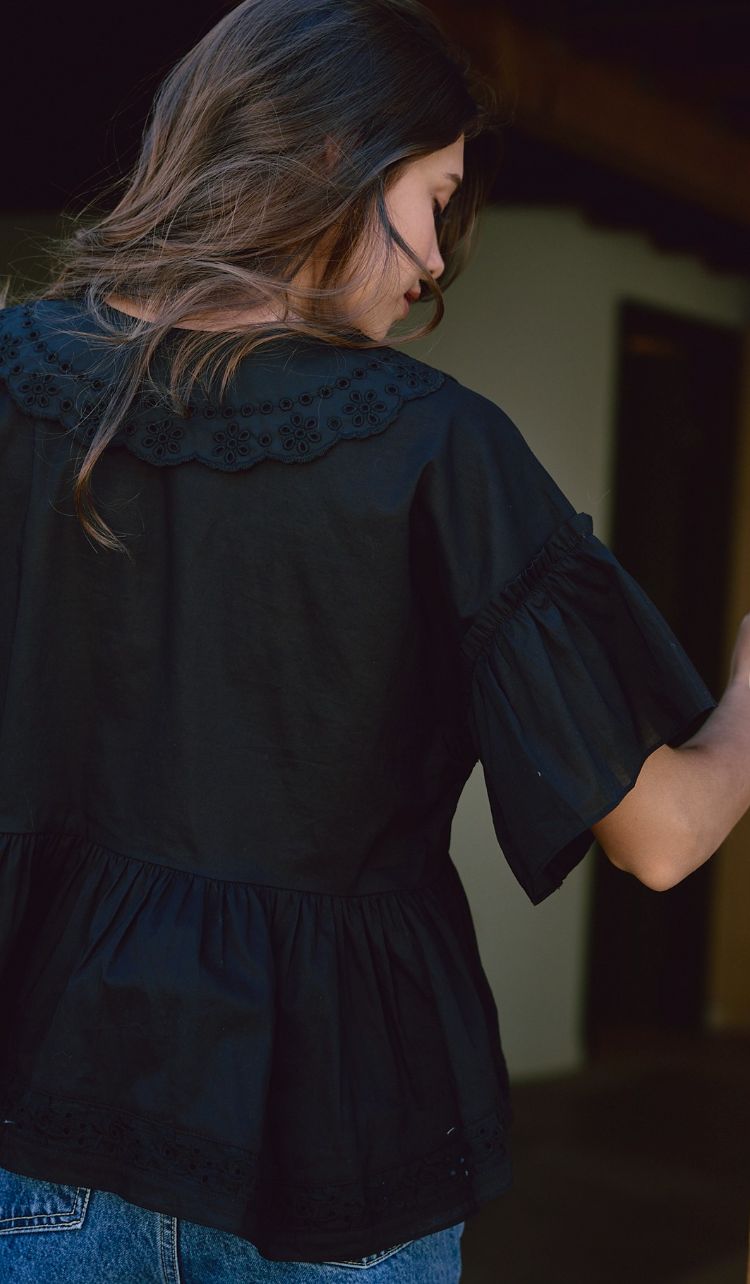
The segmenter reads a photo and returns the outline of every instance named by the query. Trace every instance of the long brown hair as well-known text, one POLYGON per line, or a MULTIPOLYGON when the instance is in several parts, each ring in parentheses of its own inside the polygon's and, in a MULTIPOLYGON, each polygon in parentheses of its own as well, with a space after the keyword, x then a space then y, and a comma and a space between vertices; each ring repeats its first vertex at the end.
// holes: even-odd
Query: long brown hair
POLYGON ((170 337, 172 360, 168 394, 178 407, 187 403, 194 379, 213 379, 220 369, 225 383, 243 357, 273 335, 302 333, 353 347, 374 347, 345 306, 350 291, 371 275, 368 251, 392 255, 396 246, 413 260, 435 305, 431 320, 404 339, 428 334, 443 316, 442 289, 389 222, 385 192, 407 163, 466 136, 465 179, 438 234, 447 283, 463 266, 473 225, 492 178, 494 105, 488 86, 473 78, 464 56, 449 45, 432 16, 415 0, 245 0, 225 16, 171 71, 157 94, 138 161, 114 209, 92 221, 85 217, 59 250, 57 275, 45 298, 81 298, 97 320, 103 343, 127 352, 110 402, 76 474, 75 499, 79 518, 90 536, 104 546, 124 548, 92 505, 91 470, 122 421, 166 333, 189 322, 170 337), (219 331, 200 328, 213 314, 268 309, 281 321, 239 325, 219 331), (149 317, 126 324, 105 305, 109 296, 131 301, 149 317), (295 280, 315 251, 326 263, 314 286, 302 290, 295 280))

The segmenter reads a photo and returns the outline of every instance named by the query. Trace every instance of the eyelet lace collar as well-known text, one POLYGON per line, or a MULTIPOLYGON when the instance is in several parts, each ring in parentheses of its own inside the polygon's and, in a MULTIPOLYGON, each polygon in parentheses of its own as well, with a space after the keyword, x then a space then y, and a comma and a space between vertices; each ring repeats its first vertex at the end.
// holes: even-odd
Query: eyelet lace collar
MULTIPOLYGON (((338 440, 374 436, 394 421, 405 402, 427 395, 442 386, 444 374, 389 347, 357 352, 315 340, 281 341, 242 362, 225 401, 215 400, 197 388, 187 415, 178 415, 156 392, 145 390, 135 399, 126 420, 111 442, 155 465, 172 465, 194 459, 225 472, 245 469, 267 457, 288 462, 309 461, 327 452, 338 440)), ((85 447, 93 440, 111 394, 116 356, 86 341, 86 333, 96 334, 95 322, 77 303, 43 300, 0 313, 0 379, 18 406, 31 417, 58 421, 85 447)))

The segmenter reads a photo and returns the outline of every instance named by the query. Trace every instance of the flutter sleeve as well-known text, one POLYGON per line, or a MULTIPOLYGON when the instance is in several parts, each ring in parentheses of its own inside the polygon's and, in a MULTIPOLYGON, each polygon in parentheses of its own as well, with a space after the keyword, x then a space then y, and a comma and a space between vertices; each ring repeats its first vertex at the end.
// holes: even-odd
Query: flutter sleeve
POLYGON ((471 393, 472 403, 457 416, 431 486, 432 514, 444 591, 449 595, 458 630, 465 683, 465 709, 474 746, 484 770, 495 830, 507 861, 533 903, 543 901, 583 857, 593 842, 591 826, 613 809, 632 788, 647 757, 661 745, 683 738, 716 703, 654 604, 593 533, 591 517, 574 511, 506 416, 493 405, 471 393))

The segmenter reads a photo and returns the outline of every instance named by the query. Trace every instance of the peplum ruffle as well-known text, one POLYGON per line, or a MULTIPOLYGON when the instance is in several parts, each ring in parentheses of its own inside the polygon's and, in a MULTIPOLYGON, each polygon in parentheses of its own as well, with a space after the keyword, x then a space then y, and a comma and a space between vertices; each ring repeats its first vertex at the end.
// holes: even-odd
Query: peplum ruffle
POLYGON ((509 1186, 507 1082, 492 999, 480 964, 468 906, 457 873, 447 856, 438 876, 426 887, 367 895, 335 896, 212 879, 113 852, 85 838, 57 833, 4 834, 0 865, 0 913, 5 1043, 0 1164, 46 1180, 100 1187, 158 1212, 166 1177, 172 1193, 168 1213, 245 1236, 272 1260, 321 1260, 316 1245, 341 1261, 454 1223, 509 1186))

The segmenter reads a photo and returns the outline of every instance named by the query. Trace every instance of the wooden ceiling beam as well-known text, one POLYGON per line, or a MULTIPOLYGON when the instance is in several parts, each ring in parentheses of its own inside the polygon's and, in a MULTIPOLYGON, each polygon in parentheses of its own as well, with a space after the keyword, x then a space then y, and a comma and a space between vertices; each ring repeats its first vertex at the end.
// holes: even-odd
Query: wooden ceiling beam
POLYGON ((426 0, 446 30, 469 53, 477 66, 498 86, 510 120, 532 136, 557 145, 750 229, 750 140, 721 129, 697 109, 651 91, 639 82, 637 74, 581 56, 572 49, 519 22, 501 9, 477 9, 445 0, 426 0))

